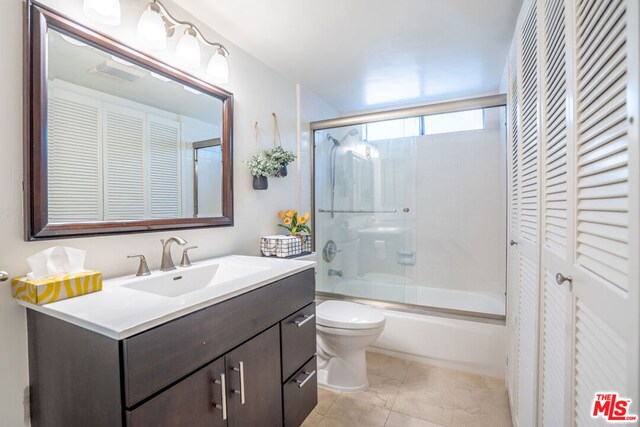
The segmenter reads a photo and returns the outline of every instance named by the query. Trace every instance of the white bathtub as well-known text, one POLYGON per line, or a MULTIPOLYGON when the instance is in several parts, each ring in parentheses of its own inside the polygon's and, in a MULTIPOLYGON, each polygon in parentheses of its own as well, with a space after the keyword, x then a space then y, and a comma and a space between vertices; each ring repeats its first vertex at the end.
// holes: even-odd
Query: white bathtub
POLYGON ((506 369, 506 329, 505 325, 427 315, 407 313, 383 309, 387 319, 384 331, 370 350, 402 358, 422 361, 478 374, 504 378, 506 369))
POLYGON ((426 307, 433 307, 504 316, 505 312, 505 295, 488 293, 432 287, 403 282, 392 276, 386 276, 378 275, 378 277, 365 279, 333 277, 323 283, 318 283, 318 291, 384 301, 406 303, 426 307))
MULTIPOLYGON (((464 371, 504 378, 506 367, 506 326, 497 321, 489 322, 483 319, 469 320, 435 315, 407 313, 399 311, 383 309, 387 319, 385 330, 370 350, 403 358, 423 361, 464 371)), ((435 288, 382 280, 379 276, 376 280, 349 279, 333 278, 327 283, 318 284, 318 291, 365 299, 394 302, 403 302, 424 307, 433 307, 496 315, 504 315, 505 303, 503 295, 435 288)))
MULTIPOLYGON (((387 319, 384 331, 369 350, 411 360, 417 360, 477 374, 505 378, 506 366, 506 326, 495 322, 464 320, 433 315, 407 313, 393 310, 383 310, 387 319)), ((496 314, 504 314, 505 305, 504 296, 415 286, 410 284, 401 284, 390 281, 371 281, 334 278, 328 283, 318 284, 318 291, 347 295, 356 295, 361 298, 394 301, 401 301, 404 295, 412 304, 496 314)), ((306 259, 316 259, 314 254, 306 259)))

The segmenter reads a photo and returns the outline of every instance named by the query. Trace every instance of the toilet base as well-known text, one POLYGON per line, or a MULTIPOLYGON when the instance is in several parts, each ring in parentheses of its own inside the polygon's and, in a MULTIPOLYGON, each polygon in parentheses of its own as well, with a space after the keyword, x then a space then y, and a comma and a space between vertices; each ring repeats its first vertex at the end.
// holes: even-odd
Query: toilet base
POLYGON ((332 357, 327 361, 325 366, 318 369, 317 381, 319 386, 335 391, 346 392, 355 392, 365 390, 369 385, 366 367, 366 354, 364 350, 350 351, 348 353, 332 357))

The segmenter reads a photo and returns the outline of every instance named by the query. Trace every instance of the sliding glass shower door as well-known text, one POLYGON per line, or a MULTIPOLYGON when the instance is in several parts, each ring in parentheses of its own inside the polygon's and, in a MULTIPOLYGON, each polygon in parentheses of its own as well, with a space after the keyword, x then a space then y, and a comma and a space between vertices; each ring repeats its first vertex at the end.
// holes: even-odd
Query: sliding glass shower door
POLYGON ((506 247, 506 180, 504 107, 492 108, 318 130, 314 132, 315 156, 315 224, 316 250, 320 255, 317 285, 318 291, 335 297, 356 298, 402 304, 413 309, 438 310, 458 314, 476 314, 486 317, 501 317, 505 311, 506 247))
POLYGON ((317 131, 315 135, 316 153, 316 188, 315 193, 317 250, 322 256, 319 268, 319 291, 361 298, 401 302, 405 301, 406 284, 413 281, 411 267, 415 262, 413 223, 415 219, 415 163, 410 160, 415 158, 415 138, 405 138, 392 140, 363 141, 362 126, 317 131))

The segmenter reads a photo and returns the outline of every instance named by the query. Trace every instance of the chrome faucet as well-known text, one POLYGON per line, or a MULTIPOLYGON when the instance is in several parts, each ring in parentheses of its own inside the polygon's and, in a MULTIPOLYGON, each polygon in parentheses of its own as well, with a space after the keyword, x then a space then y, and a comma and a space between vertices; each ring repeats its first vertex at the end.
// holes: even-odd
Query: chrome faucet
POLYGON ((175 242, 176 243, 182 246, 184 246, 187 242, 183 239, 179 237, 171 237, 165 240, 161 239, 163 247, 162 257, 160 271, 164 271, 163 272, 175 270, 176 268, 172 259, 171 254, 171 244, 175 242))

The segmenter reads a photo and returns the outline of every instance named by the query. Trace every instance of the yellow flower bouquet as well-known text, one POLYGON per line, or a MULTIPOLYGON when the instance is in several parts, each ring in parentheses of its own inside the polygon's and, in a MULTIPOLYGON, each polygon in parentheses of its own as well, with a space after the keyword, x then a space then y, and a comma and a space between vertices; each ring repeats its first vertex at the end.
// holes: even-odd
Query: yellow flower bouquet
POLYGON ((287 230, 288 230, 291 235, 298 235, 301 231, 311 235, 311 228, 307 225, 310 220, 311 216, 308 212, 301 216, 298 216, 298 212, 294 210, 289 210, 287 211, 280 211, 278 215, 280 219, 282 219, 283 223, 277 225, 287 230))

